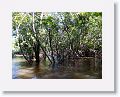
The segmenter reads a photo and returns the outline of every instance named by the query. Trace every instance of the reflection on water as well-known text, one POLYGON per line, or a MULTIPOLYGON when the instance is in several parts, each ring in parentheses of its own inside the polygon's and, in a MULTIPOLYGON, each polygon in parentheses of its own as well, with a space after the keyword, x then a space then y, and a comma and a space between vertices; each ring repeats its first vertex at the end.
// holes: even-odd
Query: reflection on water
POLYGON ((35 63, 34 62, 32 66, 30 66, 22 56, 15 56, 12 60, 12 78, 15 79, 95 79, 99 78, 97 73, 94 73, 90 71, 91 72, 87 71, 89 72, 81 72, 77 71, 77 72, 72 71, 71 73, 71 71, 67 71, 67 68, 66 70, 61 72, 62 71, 57 70, 57 72, 50 71, 52 70, 50 69, 48 64, 49 64, 46 60, 46 63, 45 64, 41 63, 40 62, 40 67, 35 67, 35 63))
MULTIPOLYGON (((22 73, 25 73, 21 71, 24 70, 27 72, 27 68, 29 67, 30 68, 29 64, 27 64, 26 60, 23 58, 23 56, 16 56, 14 58, 12 58, 12 77, 13 79, 18 79, 19 78, 19 75, 18 74, 21 72, 22 73), (26 70, 25 69, 26 69, 26 70)), ((28 72, 31 71, 30 70, 28 72)), ((31 69, 32 70, 32 69, 31 69)))
POLYGON ((49 68, 48 67, 50 66, 47 65, 48 63, 46 65, 41 63, 40 62, 40 67, 36 67, 34 61, 32 65, 32 66, 27 63, 27 61, 22 57, 24 56, 15 56, 12 60, 12 78, 15 79, 34 79, 41 78, 41 74, 42 75, 46 74, 46 71, 48 73, 49 68), (44 70, 39 69, 41 68, 44 68, 44 70))

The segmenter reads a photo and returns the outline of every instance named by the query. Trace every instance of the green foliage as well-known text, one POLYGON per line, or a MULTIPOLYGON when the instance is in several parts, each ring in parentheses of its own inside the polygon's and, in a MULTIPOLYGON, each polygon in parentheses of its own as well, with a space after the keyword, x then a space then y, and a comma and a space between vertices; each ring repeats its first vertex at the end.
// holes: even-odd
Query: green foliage
POLYGON ((15 41, 19 42, 19 46, 21 45, 24 52, 29 54, 33 52, 33 48, 35 43, 39 40, 40 44, 40 46, 44 48, 47 54, 51 53, 51 49, 55 52, 63 50, 72 50, 72 51, 81 49, 81 45, 86 45, 89 49, 93 49, 93 50, 102 48, 102 13, 100 12, 55 12, 48 13, 36 12, 32 12, 28 13, 22 12, 14 12, 12 15, 12 22, 13 32, 17 33, 15 35, 17 38, 17 40, 15 41), (51 41, 51 47, 50 46, 50 39, 51 41))

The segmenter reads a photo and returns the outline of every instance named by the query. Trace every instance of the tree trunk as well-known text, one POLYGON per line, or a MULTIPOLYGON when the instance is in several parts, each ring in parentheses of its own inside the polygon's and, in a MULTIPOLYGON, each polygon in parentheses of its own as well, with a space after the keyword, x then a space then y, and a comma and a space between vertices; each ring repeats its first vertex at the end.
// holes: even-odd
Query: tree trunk
POLYGON ((36 62, 36 65, 39 65, 40 61, 39 55, 40 51, 40 45, 38 40, 35 45, 34 43, 34 49, 36 62))
POLYGON ((49 33, 48 32, 49 36, 48 34, 49 38, 49 42, 51 51, 52 63, 52 68, 54 71, 55 67, 55 61, 53 52, 52 43, 52 39, 50 31, 48 31, 49 33))
POLYGON ((52 65, 52 61, 51 60, 44 49, 44 48, 41 44, 41 49, 42 49, 45 55, 51 63, 52 65))

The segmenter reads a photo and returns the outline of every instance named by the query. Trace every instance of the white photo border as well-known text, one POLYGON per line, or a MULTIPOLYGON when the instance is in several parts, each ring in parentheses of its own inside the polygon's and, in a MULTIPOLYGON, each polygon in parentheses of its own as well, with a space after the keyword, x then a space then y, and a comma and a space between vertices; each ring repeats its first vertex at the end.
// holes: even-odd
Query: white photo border
POLYGON ((110 91, 114 92, 114 5, 112 1, 107 2, 103 0, 97 1, 83 0, 79 0, 73 1, 75 0, 69 0, 69 4, 67 0, 53 0, 49 1, 45 0, 41 0, 29 1, 31 0, 17 1, 17 0, 12 2, 8 0, 9 1, 4 0, 0 5, 2 9, 0 10, 2 11, 0 21, 0 33, 0 43, 2 46, 0 51, 1 55, 0 57, 1 61, 1 63, 5 63, 2 65, 0 65, 1 74, 1 80, 3 84, 1 85, 1 89, 4 91, 110 91), (12 79, 12 12, 33 12, 31 11, 44 12, 102 12, 102 79, 12 79))

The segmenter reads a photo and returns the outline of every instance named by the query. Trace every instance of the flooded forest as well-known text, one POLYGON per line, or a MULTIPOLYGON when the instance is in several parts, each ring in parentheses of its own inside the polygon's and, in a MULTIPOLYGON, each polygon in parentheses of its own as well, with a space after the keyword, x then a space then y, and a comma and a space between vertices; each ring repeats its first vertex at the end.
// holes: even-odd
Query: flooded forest
POLYGON ((12 15, 12 78, 15 79, 102 79, 102 13, 100 12, 13 12, 12 15))

